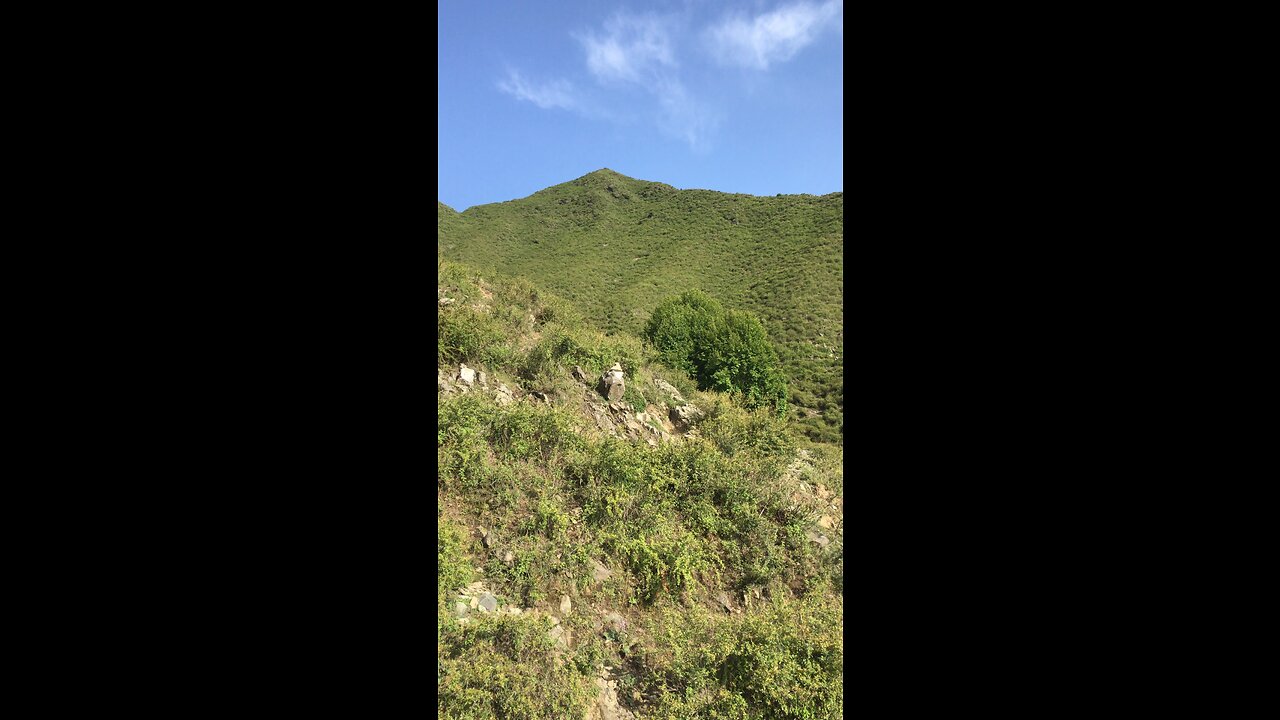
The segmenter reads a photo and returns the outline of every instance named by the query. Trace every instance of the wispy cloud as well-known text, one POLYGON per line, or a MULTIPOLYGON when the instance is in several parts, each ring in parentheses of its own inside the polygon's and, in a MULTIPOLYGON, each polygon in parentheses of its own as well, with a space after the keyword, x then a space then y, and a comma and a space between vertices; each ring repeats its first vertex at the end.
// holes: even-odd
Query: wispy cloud
POLYGON ((780 7, 773 11, 752 17, 737 16, 725 18, 721 23, 708 29, 707 37, 712 54, 723 65, 735 65, 764 70, 774 63, 788 60, 814 41, 832 22, 838 30, 843 8, 843 0, 828 0, 820 4, 813 2, 798 2, 780 7))
POLYGON ((620 81, 642 83, 651 80, 655 72, 663 68, 674 67, 675 63, 669 24, 657 16, 638 16, 619 14, 606 21, 602 33, 588 33, 578 37, 586 52, 588 69, 601 82, 620 81))
POLYGON ((665 133, 688 143, 693 150, 703 152, 709 149, 709 143, 720 123, 720 117, 711 107, 694 97, 678 79, 668 79, 658 83, 654 89, 661 111, 659 115, 659 127, 665 133))
POLYGON ((497 88, 519 99, 527 101, 545 109, 560 108, 569 110, 580 109, 580 104, 569 81, 560 79, 539 83, 528 81, 517 71, 509 69, 507 78, 499 81, 497 88))

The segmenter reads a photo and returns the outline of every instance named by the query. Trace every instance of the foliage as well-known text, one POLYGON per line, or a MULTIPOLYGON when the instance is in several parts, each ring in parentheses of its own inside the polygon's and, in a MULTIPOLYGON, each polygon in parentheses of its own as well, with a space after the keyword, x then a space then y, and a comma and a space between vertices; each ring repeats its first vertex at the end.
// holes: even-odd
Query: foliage
POLYGON ((644 337, 657 348, 663 361, 697 379, 700 387, 741 397, 747 407, 769 407, 779 414, 786 412, 787 385, 777 364, 777 357, 759 320, 748 313, 724 309, 722 305, 701 291, 693 290, 665 300, 657 306, 644 330, 644 337))
POLYGON ((664 613, 655 624, 655 635, 663 639, 656 649, 643 657, 652 675, 648 683, 658 696, 652 712, 653 717, 690 718, 716 717, 741 719, 818 720, 843 717, 843 670, 842 607, 816 594, 795 602, 779 597, 760 611, 727 617, 700 612, 664 613))
MULTIPOLYGON (((572 307, 524 280, 484 274, 444 260, 440 264, 441 294, 457 300, 438 307, 438 321, 487 331, 473 366, 513 388, 557 387, 562 395, 554 406, 525 399, 503 406, 486 390, 440 395, 437 410, 438 488, 441 500, 438 552, 439 715, 449 718, 507 718, 582 717, 596 691, 590 680, 605 663, 619 671, 619 695, 644 717, 729 718, 829 718, 842 710, 838 590, 843 590, 843 542, 837 531, 823 550, 805 537, 816 521, 813 506, 790 497, 799 481, 841 489, 842 449, 797 436, 798 418, 765 408, 746 409, 723 393, 697 390, 685 376, 652 358, 635 336, 599 333, 572 307), (662 376, 706 413, 697 434, 655 447, 601 435, 581 412, 582 387, 569 377, 574 364, 594 375, 620 361, 628 375, 625 401, 635 409, 672 400, 653 380, 662 376), (575 636, 568 651, 553 649, 544 621, 518 616, 472 615, 461 623, 447 608, 450 594, 481 576, 505 606, 554 608, 561 594, 573 597, 575 612, 561 621, 575 636), (597 607, 624 609, 631 629, 599 631, 597 607), (703 608, 721 592, 735 600, 739 613, 710 615, 703 608), (614 575, 601 583, 592 578, 596 562, 604 563, 614 575), (802 448, 808 452, 802 473, 790 468, 802 448), (751 589, 764 591, 753 606, 741 604, 751 589), (478 525, 487 528, 488 542, 479 541, 478 525)), ((441 346, 438 364, 456 374, 454 348, 441 346)))
POLYGON ((547 621, 512 616, 476 616, 466 626, 451 619, 440 622, 438 648, 439 667, 438 716, 452 720, 534 720, 580 717, 592 692, 590 680, 574 666, 560 662, 546 633, 547 621))

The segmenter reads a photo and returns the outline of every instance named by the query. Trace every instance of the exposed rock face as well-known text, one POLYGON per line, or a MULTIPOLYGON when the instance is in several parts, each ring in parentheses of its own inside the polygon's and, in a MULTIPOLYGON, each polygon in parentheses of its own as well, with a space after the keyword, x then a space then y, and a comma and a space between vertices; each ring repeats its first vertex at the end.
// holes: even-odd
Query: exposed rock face
POLYGON ((470 368, 465 364, 461 364, 458 377, 459 381, 467 385, 470 385, 474 383, 476 379, 476 372, 474 369, 470 368))
POLYGON ((602 375, 598 388, 599 392, 612 403, 621 401, 625 393, 624 372, 620 365, 616 363, 611 369, 602 375))
POLYGON ((671 408, 669 415, 670 420, 678 431, 682 432, 686 432, 690 429, 700 420, 704 417, 704 413, 695 406, 691 405, 685 405, 671 408))

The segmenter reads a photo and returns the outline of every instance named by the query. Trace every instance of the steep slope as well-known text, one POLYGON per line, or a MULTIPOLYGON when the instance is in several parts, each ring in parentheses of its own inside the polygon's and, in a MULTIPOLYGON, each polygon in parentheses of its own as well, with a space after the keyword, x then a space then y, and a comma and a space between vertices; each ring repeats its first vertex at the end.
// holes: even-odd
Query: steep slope
POLYGON ((662 183, 633 179, 604 168, 518 200, 473 207, 458 215, 441 203, 437 247, 443 257, 528 278, 575 303, 609 333, 637 334, 654 307, 664 298, 693 288, 702 289, 731 308, 751 311, 764 320, 792 387, 790 402, 810 438, 839 443, 843 408, 843 194, 760 197, 703 190, 678 190, 662 183))
POLYGON ((600 332, 569 303, 522 279, 510 279, 445 261, 438 273, 438 714, 444 718, 623 718, 716 717, 824 720, 843 716, 842 449, 797 438, 792 422, 761 412, 747 412, 719 394, 696 391, 683 376, 653 361, 636 337, 600 332), (616 362, 626 382, 620 398, 604 398, 598 381, 616 362))

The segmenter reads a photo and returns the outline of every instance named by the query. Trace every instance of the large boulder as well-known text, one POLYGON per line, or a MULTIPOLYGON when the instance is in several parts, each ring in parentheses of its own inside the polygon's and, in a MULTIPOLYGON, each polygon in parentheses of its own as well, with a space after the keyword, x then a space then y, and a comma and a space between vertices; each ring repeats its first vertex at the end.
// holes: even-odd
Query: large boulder
POLYGON ((621 401, 625 392, 624 372, 619 363, 615 364, 611 369, 603 374, 598 387, 598 391, 607 399, 612 403, 621 401))

